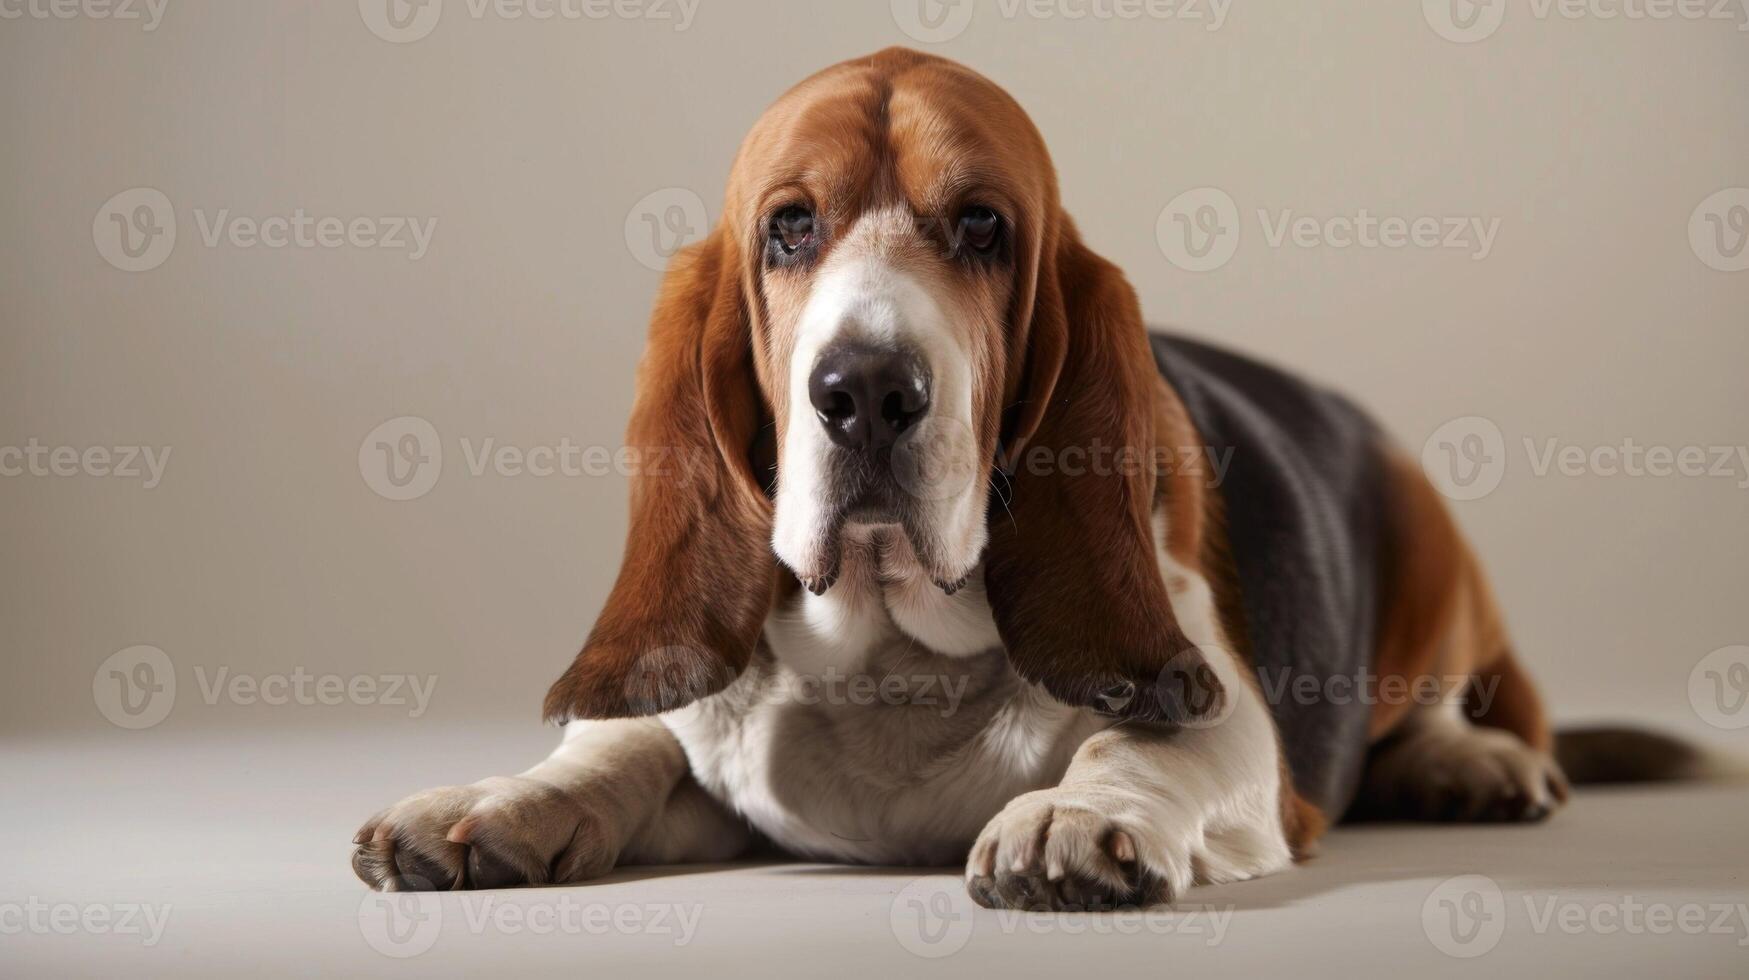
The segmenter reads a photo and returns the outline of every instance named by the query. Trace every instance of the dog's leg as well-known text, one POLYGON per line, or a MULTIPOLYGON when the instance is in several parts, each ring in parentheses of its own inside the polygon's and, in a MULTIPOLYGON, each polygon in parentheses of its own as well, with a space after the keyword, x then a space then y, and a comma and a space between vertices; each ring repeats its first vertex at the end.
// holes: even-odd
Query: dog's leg
POLYGON ((1471 723, 1458 701, 1414 710, 1398 728, 1372 749, 1359 797, 1352 811, 1355 818, 1497 822, 1537 821, 1545 818, 1568 798, 1567 782, 1548 751, 1533 746, 1509 729, 1471 723))
POLYGON ((689 775, 684 754, 670 732, 656 719, 570 722, 561 745, 546 760, 518 776, 488 778, 469 785, 435 789, 411 796, 369 819, 355 836, 354 870, 368 886, 386 890, 467 889, 578 882, 602 875, 619 864, 726 860, 742 852, 751 841, 748 829, 703 792, 689 775))
POLYGON ((1395 455, 1388 460, 1392 503, 1389 566, 1392 570, 1375 671, 1382 677, 1405 682, 1409 690, 1430 682, 1445 694, 1438 700, 1381 699, 1374 710, 1367 770, 1350 816, 1359 819, 1486 821, 1529 821, 1543 819, 1567 798, 1566 780, 1550 753, 1552 738, 1536 688, 1514 654, 1501 612, 1480 566, 1439 497, 1415 463, 1395 455))
POLYGON ((1171 902, 1193 884, 1243 880, 1285 869, 1293 860, 1282 824, 1281 781, 1273 731, 1251 689, 1240 687, 1250 704, 1213 728, 1172 731, 1125 724, 1096 734, 1081 746, 1059 786, 1019 796, 989 823, 970 852, 967 886, 975 900, 988 907, 1045 910, 1097 909, 1171 902))
POLYGON ((1174 608, 1189 637, 1199 643, 1231 701, 1227 712, 1203 726, 1168 729, 1126 723, 1095 734, 1080 746, 1059 786, 1017 797, 987 825, 969 854, 967 884, 974 899, 988 907, 1051 910, 1092 909, 1171 902, 1195 882, 1234 882, 1273 873, 1291 865, 1293 857, 1284 827, 1282 762, 1274 722, 1258 689, 1222 641, 1209 589, 1202 577, 1176 567, 1168 567, 1174 608))

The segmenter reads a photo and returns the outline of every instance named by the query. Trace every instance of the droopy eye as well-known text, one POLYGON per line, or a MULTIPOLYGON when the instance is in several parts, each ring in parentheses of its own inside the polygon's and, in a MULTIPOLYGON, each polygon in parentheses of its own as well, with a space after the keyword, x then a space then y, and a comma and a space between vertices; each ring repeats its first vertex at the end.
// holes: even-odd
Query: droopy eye
POLYGON ((993 250, 999 239, 1002 225, 1000 217, 990 208, 978 204, 965 209, 960 216, 958 226, 959 240, 978 253, 987 253, 993 250))
POLYGON ((797 205, 790 205, 780 210, 772 217, 769 231, 772 241, 779 246, 785 255, 792 255, 800 248, 809 243, 814 231, 814 217, 810 209, 797 205))

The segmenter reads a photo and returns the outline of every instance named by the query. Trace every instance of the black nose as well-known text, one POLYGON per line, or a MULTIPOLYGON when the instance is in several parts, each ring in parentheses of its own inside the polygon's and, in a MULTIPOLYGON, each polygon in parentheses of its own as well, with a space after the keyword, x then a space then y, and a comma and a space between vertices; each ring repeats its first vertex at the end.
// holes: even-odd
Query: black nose
POLYGON ((853 346, 831 347, 821 356, 809 380, 809 397, 832 442, 845 448, 864 452, 889 446, 926 414, 930 401, 930 375, 918 357, 910 351, 853 346))

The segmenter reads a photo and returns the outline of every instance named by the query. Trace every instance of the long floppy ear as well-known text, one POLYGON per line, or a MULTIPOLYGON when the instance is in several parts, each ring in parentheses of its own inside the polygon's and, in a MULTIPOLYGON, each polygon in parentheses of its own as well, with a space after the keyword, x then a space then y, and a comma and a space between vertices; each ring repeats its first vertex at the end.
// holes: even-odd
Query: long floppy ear
POLYGON ((638 467, 632 477, 630 530, 619 577, 580 654, 546 694, 544 712, 548 721, 652 715, 720 691, 746 668, 774 597, 777 565, 770 548, 771 508, 756 480, 749 455, 762 417, 755 387, 749 327, 727 234, 721 229, 674 257, 654 310, 626 443, 638 467))
POLYGON ((1221 716, 1227 694, 1200 651, 1184 635, 1174 615, 1160 568, 1152 518, 1159 490, 1156 463, 1166 392, 1152 358, 1137 299, 1119 270, 1083 246, 1065 216, 1043 237, 1027 331, 1024 382, 1005 434, 1004 467, 1012 484, 1007 508, 992 507, 985 582, 997 625, 1015 671, 1063 702, 1125 719, 1186 724, 1221 716))

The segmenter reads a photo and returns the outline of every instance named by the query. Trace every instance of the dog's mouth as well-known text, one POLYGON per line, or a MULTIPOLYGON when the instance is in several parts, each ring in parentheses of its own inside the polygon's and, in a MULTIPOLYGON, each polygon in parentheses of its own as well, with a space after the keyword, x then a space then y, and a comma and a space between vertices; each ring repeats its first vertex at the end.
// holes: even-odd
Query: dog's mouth
POLYGON ((824 496, 814 569, 796 569, 801 584, 817 595, 825 594, 837 580, 849 531, 867 528, 894 528, 902 534, 931 581, 949 596, 963 585, 967 573, 962 562, 950 556, 930 514, 935 509, 927 487, 912 475, 920 469, 915 455, 903 441, 896 446, 869 454, 835 454, 829 465, 828 488, 824 496))
POLYGON ((905 524, 911 505, 891 477, 877 468, 876 473, 859 481, 860 485, 841 495, 845 502, 835 510, 841 523, 873 525, 905 524))

